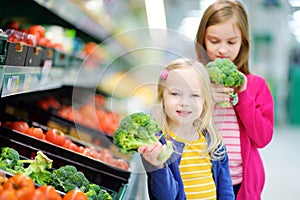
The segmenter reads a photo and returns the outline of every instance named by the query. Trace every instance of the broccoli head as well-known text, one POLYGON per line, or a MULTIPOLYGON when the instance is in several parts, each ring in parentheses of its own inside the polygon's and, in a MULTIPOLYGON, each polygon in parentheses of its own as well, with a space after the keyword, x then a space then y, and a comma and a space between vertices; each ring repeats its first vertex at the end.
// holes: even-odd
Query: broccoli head
POLYGON ((89 182, 88 180, 82 172, 78 171, 77 170, 75 166, 70 165, 66 165, 52 171, 51 178, 51 185, 52 185, 58 190, 62 191, 66 193, 70 191, 76 189, 85 192, 88 190, 89 186, 89 182))
POLYGON ((90 184, 89 185, 89 190, 85 193, 87 196, 89 200, 112 200, 112 198, 110 194, 105 190, 100 188, 101 187, 93 183, 92 183, 90 184))
POLYGON ((14 167, 18 162, 20 158, 20 155, 19 154, 15 149, 7 147, 2 147, 1 150, 0 160, 4 167, 4 163, 6 167, 14 167))
POLYGON ((23 169, 23 164, 21 163, 19 163, 20 157, 19 153, 15 149, 8 147, 3 147, 1 148, 0 161, 0 169, 6 170, 8 172, 14 174, 18 172, 19 172, 19 170, 23 169))
MULTIPOLYGON (((226 87, 231 87, 236 88, 242 85, 244 81, 244 77, 240 71, 239 73, 239 71, 233 62, 228 58, 218 58, 213 61, 209 62, 206 66, 208 71, 208 73, 212 82, 223 85, 226 87)), ((231 104, 235 106, 238 102, 238 98, 237 94, 233 93, 229 93, 232 99, 231 104)), ((228 102, 221 102, 217 104, 222 107, 228 107, 230 106, 228 102)))
MULTIPOLYGON (((121 120, 120 125, 114 134, 113 139, 113 143, 118 147, 120 152, 125 154, 132 153, 136 152, 139 147, 143 145, 151 145, 159 140, 159 138, 155 136, 155 133, 162 131, 158 123, 149 116, 151 115, 141 112, 135 113, 127 116, 121 120)), ((159 157, 160 160, 164 162, 170 157, 173 152, 172 142, 167 142, 168 147, 164 146, 162 151, 159 157)))

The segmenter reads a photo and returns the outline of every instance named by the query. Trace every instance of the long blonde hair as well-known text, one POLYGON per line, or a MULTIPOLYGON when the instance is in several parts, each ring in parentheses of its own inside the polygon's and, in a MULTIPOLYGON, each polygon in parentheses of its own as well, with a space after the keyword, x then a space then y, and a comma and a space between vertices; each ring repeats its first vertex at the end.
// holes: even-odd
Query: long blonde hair
MULTIPOLYGON (((175 60, 168 64, 164 71, 168 73, 173 70, 178 69, 185 69, 190 68, 194 69, 199 76, 200 81, 203 100, 203 109, 201 114, 198 119, 194 121, 194 126, 203 133, 208 135, 207 139, 209 139, 208 144, 208 148, 207 150, 210 154, 212 159, 218 159, 224 155, 224 153, 222 149, 223 145, 222 141, 221 136, 214 125, 213 120, 213 114, 214 106, 212 98, 210 81, 209 76, 206 69, 203 64, 197 61, 191 59, 183 58, 175 60)), ((153 111, 153 116, 160 125, 166 139, 170 139, 169 127, 167 122, 168 120, 165 112, 163 106, 163 95, 165 88, 166 90, 165 83, 167 77, 165 78, 160 77, 158 81, 157 92, 157 101, 158 105, 153 111)))
POLYGON ((239 53, 236 59, 233 61, 240 71, 246 74, 250 74, 248 63, 250 51, 250 37, 248 19, 247 13, 244 6, 240 1, 234 0, 218 0, 207 8, 204 13, 201 20, 196 37, 196 52, 199 60, 206 63, 210 61, 206 53, 205 36, 207 27, 221 23, 226 22, 234 17, 237 27, 241 30, 242 42, 239 53))

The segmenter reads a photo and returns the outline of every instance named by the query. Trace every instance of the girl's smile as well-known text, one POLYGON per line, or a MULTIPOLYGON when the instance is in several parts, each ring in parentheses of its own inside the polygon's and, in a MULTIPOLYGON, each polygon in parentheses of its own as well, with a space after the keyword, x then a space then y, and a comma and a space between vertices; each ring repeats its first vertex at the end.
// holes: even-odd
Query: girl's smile
POLYGON ((177 110, 179 111, 176 111, 180 117, 185 117, 192 113, 192 111, 181 110, 177 110))

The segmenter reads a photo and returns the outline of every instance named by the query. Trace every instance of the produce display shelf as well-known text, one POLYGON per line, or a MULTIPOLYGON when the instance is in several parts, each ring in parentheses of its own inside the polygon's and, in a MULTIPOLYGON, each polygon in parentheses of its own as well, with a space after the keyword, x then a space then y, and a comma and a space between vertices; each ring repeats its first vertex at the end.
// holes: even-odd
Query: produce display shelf
POLYGON ((88 141, 85 142, 94 143, 93 140, 100 140, 101 142, 101 146, 102 146, 106 148, 110 148, 111 145, 113 145, 113 138, 112 136, 102 132, 100 130, 96 130, 85 126, 75 122, 69 120, 59 116, 56 110, 54 109, 50 109, 50 112, 40 111, 39 115, 42 115, 47 118, 47 126, 51 127, 55 123, 57 127, 61 127, 61 129, 65 130, 67 134, 79 139, 82 137, 86 138, 88 141))
POLYGON ((46 155, 53 160, 53 167, 58 168, 61 166, 69 164, 74 165, 78 171, 82 171, 84 173, 88 180, 94 183, 113 191, 117 193, 123 192, 124 188, 128 182, 130 175, 130 171, 123 170, 109 165, 100 161, 83 155, 47 142, 42 140, 37 139, 29 136, 12 130, 2 126, 0 126, 0 147, 7 146, 16 149, 23 156, 31 158, 38 150, 42 151, 46 155))
MULTIPOLYGON (((107 188, 100 186, 101 189, 105 190, 109 193, 112 198, 112 200, 119 200, 123 198, 127 187, 125 184, 120 190, 120 192, 118 193, 107 188)), ((7 178, 12 177, 14 174, 8 172, 2 169, 0 169, 0 176, 4 175, 7 178)), ((63 197, 65 194, 66 193, 58 190, 55 191, 60 194, 63 197)), ((20 155, 20 159, 25 160, 30 158, 23 157, 25 156, 20 155)), ((35 186, 36 188, 40 186, 39 184, 35 183, 35 186)), ((54 168, 51 169, 54 170, 54 168)))
POLYGON ((2 65, 0 68, 0 75, 1 97, 4 97, 17 94, 32 92, 37 91, 42 91, 46 89, 44 88, 51 89, 58 88, 62 86, 61 78, 63 74, 63 70, 58 67, 50 69, 46 71, 41 67, 34 67, 14 66, 2 65))

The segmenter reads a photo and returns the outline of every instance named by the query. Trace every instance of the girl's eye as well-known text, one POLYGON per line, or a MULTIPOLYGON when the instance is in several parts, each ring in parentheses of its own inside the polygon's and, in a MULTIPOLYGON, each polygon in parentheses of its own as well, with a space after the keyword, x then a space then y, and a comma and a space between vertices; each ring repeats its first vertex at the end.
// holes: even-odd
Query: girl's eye
POLYGON ((201 96, 197 94, 193 94, 190 96, 195 97, 199 97, 201 96))
POLYGON ((171 92, 171 95, 174 96, 179 96, 181 95, 177 92, 171 92))
POLYGON ((232 45, 236 44, 236 42, 234 41, 229 41, 228 43, 232 45))
POLYGON ((211 43, 214 44, 215 44, 219 42, 216 40, 210 40, 211 43))

